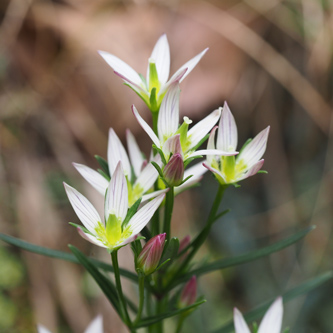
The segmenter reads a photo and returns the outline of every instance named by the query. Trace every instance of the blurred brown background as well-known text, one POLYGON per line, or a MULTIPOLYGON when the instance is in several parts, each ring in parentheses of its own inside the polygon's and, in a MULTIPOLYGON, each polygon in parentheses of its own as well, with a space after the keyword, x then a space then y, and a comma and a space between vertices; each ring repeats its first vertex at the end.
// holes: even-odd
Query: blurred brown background
MULTIPOLYGON (((167 33, 171 51, 171 73, 207 46, 211 49, 181 86, 181 115, 187 115, 196 122, 227 100, 237 122, 241 144, 267 126, 272 125, 264 167, 269 173, 244 181, 240 189, 229 188, 223 207, 233 209, 222 222, 215 225, 209 245, 200 255, 205 260, 235 255, 270 244, 314 223, 318 227, 302 242, 270 257, 201 278, 199 294, 204 294, 208 301, 190 320, 186 332, 206 332, 221 325, 232 316, 232 308, 236 306, 245 311, 322 272, 332 269, 332 177, 333 157, 331 115, 332 98, 333 2, 328 0, 165 1, 131 0, 124 1, 46 0, 3 0, 0 5, 1 22, 0 29, 0 125, 1 159, 0 167, 1 231, 39 245, 66 251, 68 243, 74 244, 85 253, 109 261, 106 252, 83 241, 68 223, 77 219, 64 193, 62 181, 68 182, 82 191, 97 205, 101 205, 98 194, 82 180, 72 166, 73 161, 96 167, 95 154, 106 157, 107 133, 111 125, 123 140, 126 128, 131 128, 145 153, 149 153, 150 141, 132 116, 130 106, 134 103, 140 112, 149 120, 148 110, 135 93, 126 87, 96 52, 99 48, 116 55, 141 73, 146 74, 147 60, 158 37, 163 33, 167 33)), ((103 313, 106 332, 127 332, 97 287, 79 266, 27 253, 0 243, 0 332, 35 332, 35 323, 42 323, 54 332, 81 332, 98 313, 103 313)), ((301 297, 286 305, 284 324, 292 328, 292 332, 333 332, 333 284, 329 282, 306 297, 301 297)), ((207 174, 202 183, 204 187, 181 194, 175 208, 177 216, 173 222, 173 235, 181 237, 190 234, 194 236, 206 217, 217 186, 212 176, 207 174)), ((121 265, 133 270, 132 256, 128 247, 121 251, 121 265)), ((127 291, 135 298, 136 290, 130 284, 127 291)))

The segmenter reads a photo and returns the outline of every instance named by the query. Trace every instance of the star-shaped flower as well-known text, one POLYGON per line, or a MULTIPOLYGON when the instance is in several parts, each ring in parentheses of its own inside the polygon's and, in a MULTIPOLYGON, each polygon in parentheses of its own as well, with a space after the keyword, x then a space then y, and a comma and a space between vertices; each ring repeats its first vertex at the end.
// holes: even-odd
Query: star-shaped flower
MULTIPOLYGON (((128 150, 129 150, 129 158, 124 147, 114 130, 111 127, 109 131, 108 150, 107 154, 109 173, 111 178, 119 161, 121 160, 125 175, 128 181, 128 203, 130 208, 136 201, 142 197, 142 202, 146 201, 164 192, 162 191, 158 191, 147 193, 152 187, 158 176, 158 173, 151 163, 147 163, 143 156, 133 135, 128 129, 126 133, 128 150)), ((98 172, 82 164, 74 163, 75 167, 84 178, 97 190, 104 196, 107 188, 109 185, 109 181, 98 172)), ((161 159, 157 155, 153 160, 159 164, 161 159)))
MULTIPOLYGON (((280 333, 281 331, 283 312, 283 306, 282 297, 278 297, 270 307, 267 311, 258 329, 257 333, 280 333)), ((234 317, 235 333, 251 333, 249 328, 244 319, 240 311, 236 308, 234 308, 234 317)))
POLYGON ((114 172, 108 187, 105 199, 104 212, 104 221, 100 216, 91 203, 80 193, 69 185, 64 184, 67 195, 72 206, 78 217, 81 221, 84 227, 77 226, 80 235, 84 238, 92 243, 101 247, 107 248, 109 252, 116 250, 136 239, 138 233, 145 227, 163 200, 165 193, 160 195, 146 204, 133 215, 132 211, 128 209, 128 191, 127 182, 121 162, 119 162, 114 172))
POLYGON ((136 72, 134 69, 117 57, 104 51, 99 51, 99 53, 108 64, 113 68, 114 72, 124 80, 126 84, 136 92, 144 101, 152 112, 157 112, 161 104, 163 97, 171 85, 176 81, 182 81, 192 70, 197 64, 208 49, 207 48, 190 60, 177 70, 175 74, 168 80, 170 69, 170 53, 168 41, 166 36, 164 33, 158 40, 149 59, 146 78, 136 72))
MULTIPOLYGON (((270 127, 268 127, 260 132, 254 139, 247 142, 240 151, 239 156, 219 156, 215 154, 207 156, 207 161, 203 165, 208 169, 214 173, 220 184, 230 184, 235 183, 254 175, 260 170, 264 162, 261 158, 266 150, 267 141, 270 127)), ((226 102, 221 115, 219 127, 215 127, 211 133, 208 142, 207 149, 214 152, 214 149, 223 150, 230 152, 235 152, 237 148, 238 135, 235 120, 226 102), (218 129, 216 146, 215 143, 215 134, 218 129)))

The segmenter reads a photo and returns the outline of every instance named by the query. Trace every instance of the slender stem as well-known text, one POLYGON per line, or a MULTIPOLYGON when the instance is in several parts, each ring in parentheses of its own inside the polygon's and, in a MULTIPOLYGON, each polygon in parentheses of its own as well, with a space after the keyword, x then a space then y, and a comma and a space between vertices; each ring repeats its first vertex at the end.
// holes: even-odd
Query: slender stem
POLYGON ((184 271, 194 256, 201 246, 205 241, 209 234, 211 228, 215 220, 216 215, 221 202, 223 198, 224 193, 228 185, 219 185, 218 191, 215 198, 212 206, 205 226, 201 232, 196 237, 191 244, 192 250, 186 257, 182 263, 181 267, 180 267, 169 281, 166 287, 166 290, 170 286, 175 279, 184 271))
POLYGON ((207 238, 210 232, 212 226, 215 221, 216 216, 225 191, 228 186, 224 185, 219 185, 218 191, 217 193, 209 214, 205 227, 192 243, 192 250, 189 254, 184 261, 182 265, 182 270, 185 268, 205 241, 207 238))
POLYGON ((166 194, 165 212, 164 215, 164 225, 163 230, 166 234, 166 239, 169 240, 171 235, 171 221, 173 209, 174 199, 174 188, 172 187, 170 187, 168 192, 166 194))
MULTIPOLYGON (((157 300, 156 309, 157 315, 160 314, 162 314, 164 309, 164 299, 162 298, 157 300)), ((163 333, 164 329, 163 322, 163 320, 160 321, 156 323, 157 332, 159 333, 163 333)))
POLYGON ((114 269, 115 280, 116 282, 116 286, 118 293, 121 308, 122 316, 123 319, 126 325, 130 327, 132 324, 130 318, 128 314, 126 303, 123 293, 121 284, 119 268, 118 261, 117 253, 118 251, 116 250, 111 253, 112 264, 114 269))
POLYGON ((158 116, 159 112, 158 111, 156 112, 152 112, 153 128, 154 133, 158 136, 158 125, 157 127, 158 121, 158 116))
POLYGON ((143 309, 144 303, 144 295, 145 291, 144 287, 145 277, 143 274, 139 274, 139 306, 136 318, 135 319, 133 324, 135 325, 136 324, 140 321, 143 309))
POLYGON ((186 316, 181 315, 179 319, 177 324, 176 333, 180 333, 185 319, 186 317, 186 316))

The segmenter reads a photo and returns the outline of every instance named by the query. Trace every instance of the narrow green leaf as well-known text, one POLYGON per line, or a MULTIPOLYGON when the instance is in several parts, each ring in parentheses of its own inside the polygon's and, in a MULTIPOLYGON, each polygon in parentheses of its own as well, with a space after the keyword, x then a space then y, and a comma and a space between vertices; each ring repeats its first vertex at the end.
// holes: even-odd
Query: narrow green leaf
MULTIPOLYGON (((0 233, 0 239, 5 242, 12 245, 16 246, 27 251, 42 255, 49 257, 63 260, 74 263, 80 263, 75 256, 69 253, 63 252, 64 251, 55 250, 35 245, 14 237, 0 233)), ((89 258, 89 260, 93 265, 107 271, 114 273, 113 267, 109 264, 95 259, 89 258)), ((127 270, 120 268, 120 274, 125 277, 137 283, 137 275, 127 270)))
POLYGON ((137 211, 141 203, 142 199, 143 198, 140 198, 130 207, 124 220, 122 224, 122 228, 125 228, 130 220, 134 215, 137 211))
MULTIPOLYGON (((318 287, 329 280, 333 278, 333 272, 331 271, 323 274, 315 278, 305 282, 302 284, 286 292, 282 295, 284 304, 298 296, 303 295, 318 287)), ((248 312, 244 316, 247 322, 251 322, 263 316, 267 310, 274 300, 275 299, 271 299, 260 306, 248 312)), ((214 331, 213 333, 226 333, 233 332, 234 328, 233 321, 230 321, 222 327, 214 331)))
POLYGON ((223 216, 230 212, 230 209, 228 209, 223 211, 217 215, 216 216, 214 219, 214 223, 223 216))
POLYGON ((154 149, 158 152, 164 165, 168 164, 167 163, 165 159, 164 153, 163 153, 162 149, 158 147, 154 144, 152 145, 153 149, 154 149))
POLYGON ((162 179, 164 177, 163 172, 157 163, 153 161, 151 161, 151 163, 155 168, 159 174, 159 175, 162 179))
POLYGON ((110 175, 109 171, 108 162, 103 158, 98 155, 95 155, 95 158, 101 167, 104 172, 108 177, 110 180, 110 175))
POLYGON ((178 186, 182 185, 188 180, 194 176, 192 175, 190 175, 182 181, 178 186))
POLYGON ((165 319, 168 318, 178 315, 187 311, 193 309, 206 302, 206 300, 201 300, 187 307, 169 312, 170 313, 165 313, 160 315, 143 318, 136 326, 135 324, 135 328, 146 327, 165 319))
POLYGON ((266 256, 290 246, 304 237, 311 231, 315 228, 315 225, 304 230, 300 231, 293 235, 283 240, 269 246, 256 250, 250 252, 245 254, 229 258, 218 260, 214 262, 204 265, 198 268, 186 273, 178 278, 173 284, 168 287, 168 291, 175 286, 188 280, 194 275, 199 276, 217 270, 223 269, 253 261, 259 258, 266 256))
POLYGON ((94 279, 115 309, 119 316, 121 316, 121 312, 117 290, 113 283, 102 274, 98 270, 90 261, 90 260, 81 253, 75 246, 69 245, 69 247, 72 252, 78 260, 86 269, 94 279))
POLYGON ((110 181, 110 177, 102 170, 101 169, 97 169, 98 172, 108 181, 110 181))

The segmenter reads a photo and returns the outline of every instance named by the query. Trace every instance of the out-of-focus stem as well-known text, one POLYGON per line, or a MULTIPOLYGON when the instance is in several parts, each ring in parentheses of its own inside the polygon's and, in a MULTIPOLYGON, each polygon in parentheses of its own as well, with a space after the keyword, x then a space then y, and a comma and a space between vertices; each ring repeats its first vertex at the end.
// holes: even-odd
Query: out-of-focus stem
POLYGON ((165 212, 164 217, 164 225, 163 230, 166 234, 166 239, 169 240, 171 235, 171 221, 173 209, 174 199, 174 188, 172 187, 170 187, 168 192, 166 194, 165 212))

